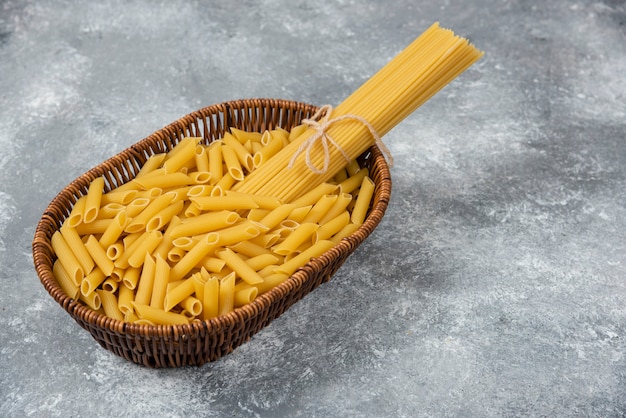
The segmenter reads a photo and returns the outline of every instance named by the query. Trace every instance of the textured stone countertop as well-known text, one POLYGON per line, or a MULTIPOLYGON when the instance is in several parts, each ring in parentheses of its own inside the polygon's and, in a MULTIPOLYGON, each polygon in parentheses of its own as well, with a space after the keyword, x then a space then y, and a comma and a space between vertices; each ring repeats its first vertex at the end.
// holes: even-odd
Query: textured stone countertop
POLYGON ((241 2, 8 0, 0 4, 0 417, 99 416, 408 416, 624 416, 626 407, 626 10, 623 0, 538 1, 488 0, 414 1, 283 1, 241 2), (384 137, 395 158, 392 200, 383 222, 332 278, 231 354, 201 367, 155 370, 137 366, 101 348, 44 290, 33 267, 31 244, 37 222, 51 199, 76 176, 194 109, 229 100, 258 97, 286 98, 317 104, 337 104, 436 20, 471 40, 487 55, 384 137))

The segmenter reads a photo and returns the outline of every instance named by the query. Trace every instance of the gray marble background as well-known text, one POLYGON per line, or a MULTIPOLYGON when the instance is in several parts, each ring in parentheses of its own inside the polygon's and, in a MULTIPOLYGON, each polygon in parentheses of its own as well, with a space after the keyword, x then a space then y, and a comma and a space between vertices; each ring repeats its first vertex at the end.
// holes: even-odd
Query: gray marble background
POLYGON ((0 9, 0 416, 313 416, 625 416, 626 401, 626 6, 622 0, 536 1, 527 0, 371 1, 125 1, 3 0, 0 9), (229 356, 199 368, 152 370, 139 367, 104 350, 59 307, 41 286, 32 264, 31 242, 38 219, 51 199, 75 177, 170 122, 198 108, 227 100, 256 97, 286 98, 318 104, 337 104, 436 20, 471 39, 487 55, 384 138, 395 158, 393 197, 384 221, 329 282, 323 285, 229 356))

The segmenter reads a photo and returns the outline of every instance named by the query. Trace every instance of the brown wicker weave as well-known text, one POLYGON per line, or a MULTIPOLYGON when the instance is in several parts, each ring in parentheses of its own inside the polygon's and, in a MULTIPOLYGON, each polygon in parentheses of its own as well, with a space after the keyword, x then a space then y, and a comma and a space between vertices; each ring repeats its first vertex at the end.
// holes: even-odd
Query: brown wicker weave
POLYGON ((51 247, 51 237, 69 215, 73 204, 87 192, 89 183, 96 177, 104 176, 106 192, 131 180, 149 156, 169 150, 186 136, 203 137, 205 144, 220 138, 229 127, 259 132, 279 126, 289 130, 303 119, 313 115, 317 108, 311 105, 291 101, 268 99, 249 99, 216 104, 196 111, 163 128, 80 176, 59 193, 45 210, 36 230, 33 243, 34 264, 42 284, 50 294, 84 329, 88 330, 101 346, 132 362, 150 367, 175 367, 204 364, 231 352, 284 312, 292 305, 332 276, 347 258, 379 224, 387 207, 391 191, 391 181, 388 167, 379 149, 374 146, 361 156, 362 163, 370 167, 370 175, 376 186, 372 206, 364 223, 356 232, 322 255, 312 260, 293 274, 289 279, 249 304, 239 308, 228 314, 207 321, 175 326, 130 324, 101 315, 65 294, 54 278, 52 268, 55 257, 51 247))

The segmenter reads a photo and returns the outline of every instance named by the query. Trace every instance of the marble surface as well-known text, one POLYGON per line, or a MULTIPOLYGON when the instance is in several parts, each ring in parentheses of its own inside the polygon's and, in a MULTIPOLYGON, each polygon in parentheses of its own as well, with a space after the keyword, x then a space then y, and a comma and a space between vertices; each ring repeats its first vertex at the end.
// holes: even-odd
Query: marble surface
POLYGON ((100 416, 406 416, 624 416, 626 408, 626 8, 622 0, 532 0, 366 1, 334 0, 324 2, 272 0, 242 2, 5 0, 0 7, 0 417, 100 416), (198 108, 231 99, 258 97, 288 98, 317 104, 338 103, 436 20, 469 38, 487 54, 483 59, 384 137, 395 158, 392 202, 381 225, 332 278, 229 356, 199 368, 152 370, 137 366, 104 350, 63 311, 41 286, 32 264, 31 243, 36 225, 49 201, 75 177, 166 124, 198 108))

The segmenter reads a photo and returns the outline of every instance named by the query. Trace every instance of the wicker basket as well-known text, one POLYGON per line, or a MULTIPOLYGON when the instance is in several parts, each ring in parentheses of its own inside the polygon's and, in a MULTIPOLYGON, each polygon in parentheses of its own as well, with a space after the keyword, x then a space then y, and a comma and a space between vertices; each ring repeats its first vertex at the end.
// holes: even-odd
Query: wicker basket
POLYGON ((87 192, 89 183, 96 177, 105 176, 107 191, 131 180, 149 156, 169 150, 185 136, 201 136, 206 144, 220 137, 231 127, 258 132, 277 127, 289 129, 316 112, 316 106, 290 101, 269 99, 249 99, 216 104, 196 111, 168 125, 77 178, 58 194, 46 209, 36 229, 33 244, 34 264, 39 277, 46 290, 84 329, 88 330, 101 346, 132 362, 149 367, 175 367, 204 364, 231 352, 284 312, 292 305, 331 277, 348 257, 379 224, 387 207, 391 189, 391 181, 388 167, 379 149, 374 146, 361 156, 362 163, 369 167, 371 177, 376 184, 372 206, 363 225, 353 234, 319 257, 313 259, 280 285, 259 297, 251 303, 222 316, 206 321, 174 326, 130 324, 101 315, 65 294, 54 278, 52 268, 55 258, 50 241, 53 234, 68 216, 74 203, 87 192))

